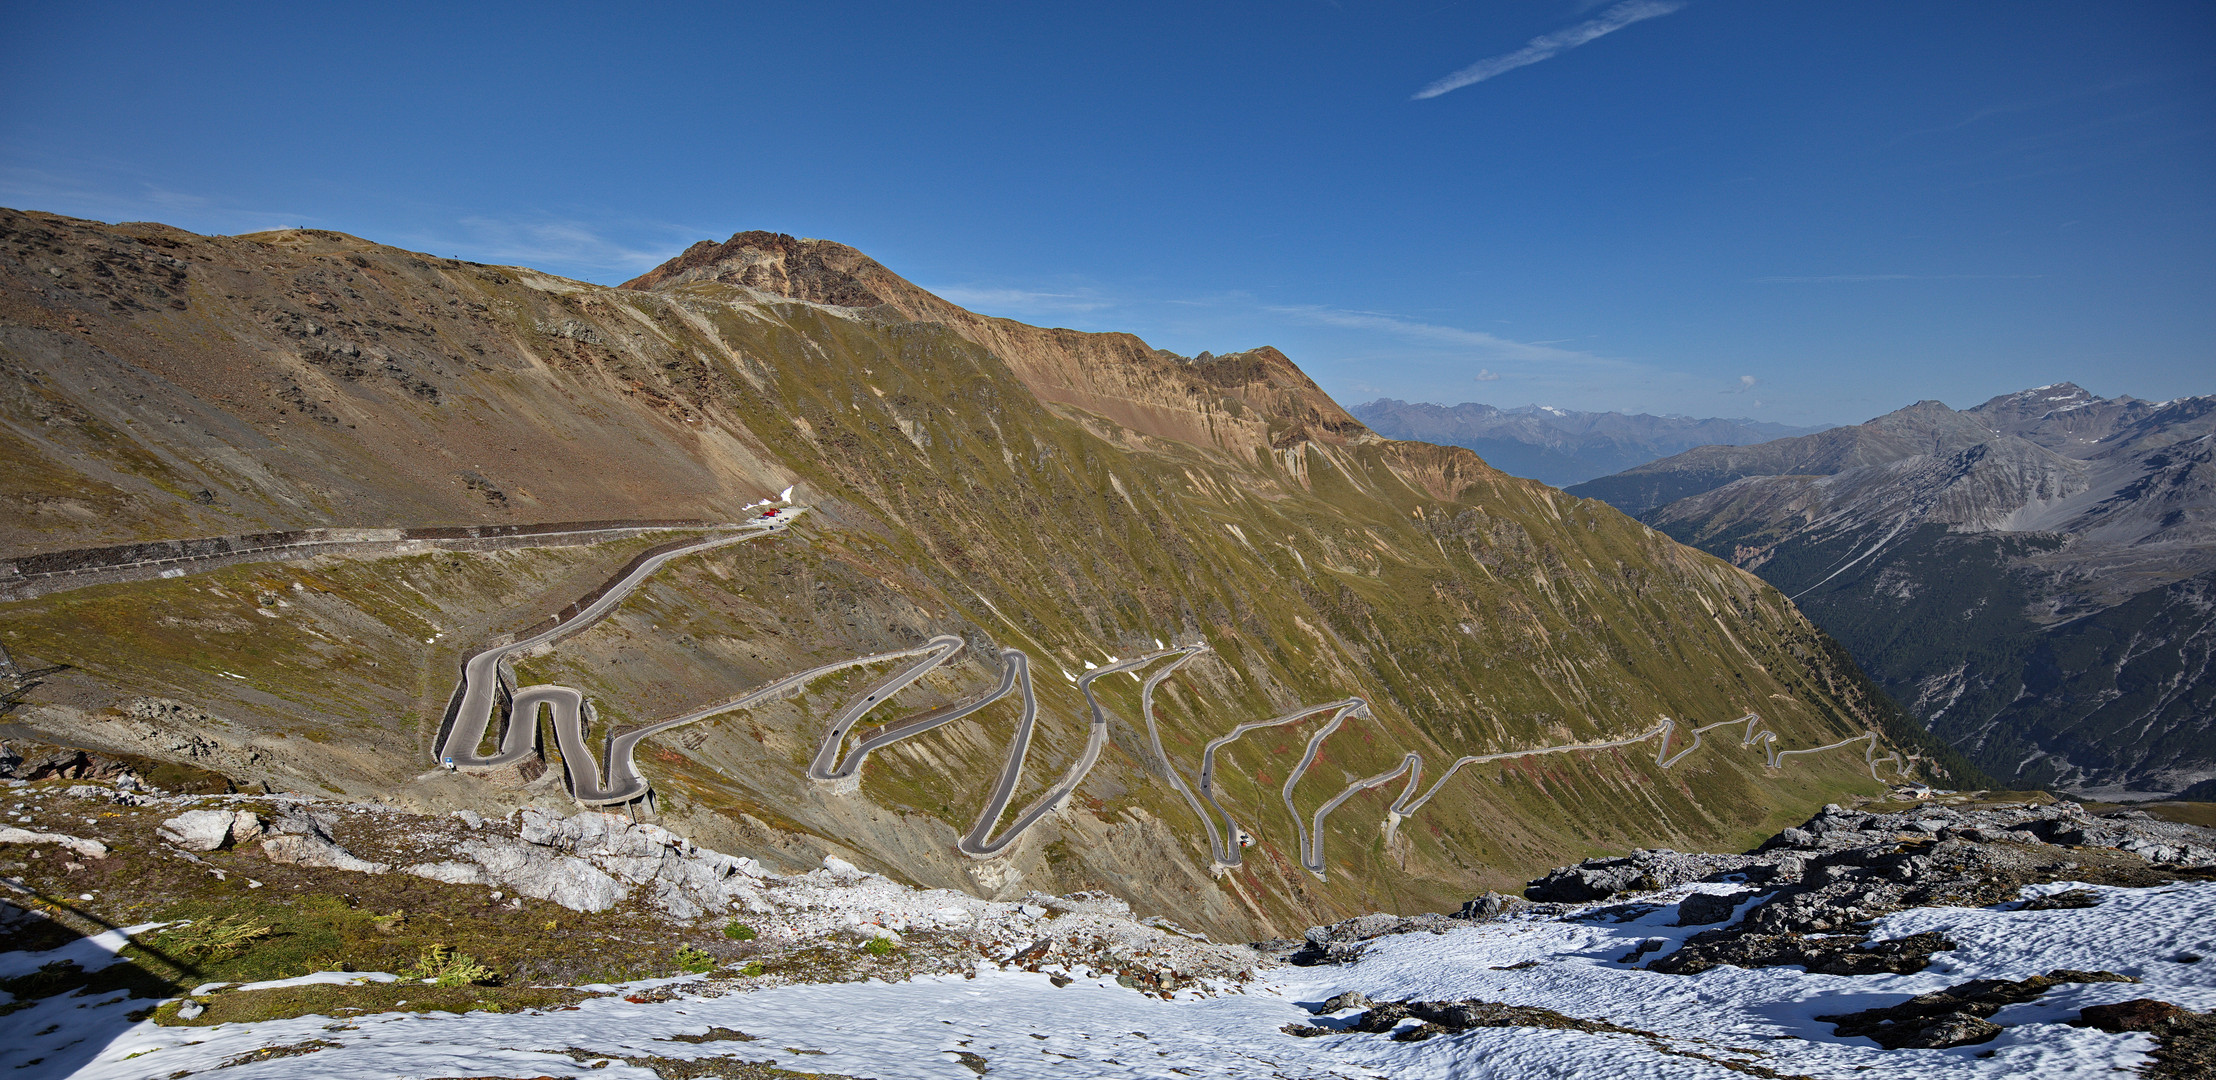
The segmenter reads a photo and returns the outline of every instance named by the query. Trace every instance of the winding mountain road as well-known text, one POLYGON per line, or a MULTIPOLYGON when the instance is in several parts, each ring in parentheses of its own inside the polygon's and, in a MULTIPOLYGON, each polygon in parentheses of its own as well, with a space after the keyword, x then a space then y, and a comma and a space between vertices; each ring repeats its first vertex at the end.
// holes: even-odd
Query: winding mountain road
POLYGON ((1407 776, 1402 791, 1386 811, 1388 829, 1422 808, 1465 766, 1524 757, 1620 748, 1659 738, 1655 765, 1667 770, 1701 747, 1706 732, 1744 723, 1740 748, 1761 746, 1767 768, 1779 769, 1787 756, 1818 753, 1866 741, 1865 760, 1874 779, 1887 760, 1903 775, 1905 764, 1897 754, 1878 755, 1881 744, 1874 730, 1817 747, 1781 751, 1757 713, 1691 728, 1692 742, 1671 753, 1677 722, 1667 717, 1649 731, 1619 739, 1460 756, 1419 797, 1423 755, 1410 751, 1391 770, 1352 781, 1304 820, 1292 796, 1329 737, 1351 717, 1371 715, 1369 703, 1359 696, 1305 707, 1268 719, 1241 723, 1204 746, 1197 785, 1190 785, 1163 749, 1153 702, 1159 684, 1210 647, 1203 643, 1172 646, 1089 670, 1076 683, 1091 709, 1086 744, 1059 780, 1026 806, 996 838, 993 833, 1019 786, 1036 729, 1038 706, 1027 653, 1004 647, 996 686, 975 695, 905 717, 845 748, 859 720, 955 657, 966 646, 962 638, 942 633, 915 647, 854 657, 788 675, 724 702, 610 734, 605 769, 586 744, 591 708, 576 688, 547 684, 512 689, 510 720, 500 746, 491 754, 479 753, 515 656, 581 631, 612 612, 645 580, 673 559, 783 531, 806 507, 792 507, 644 559, 568 618, 532 636, 468 656, 438 756, 455 769, 479 772, 519 762, 537 751, 541 708, 551 722, 573 796, 582 805, 601 807, 635 802, 652 790, 633 760, 638 743, 654 734, 793 694, 817 679, 851 668, 912 659, 843 705, 827 726, 805 774, 843 794, 858 790, 861 770, 871 752, 970 716, 1013 693, 1021 694, 1017 722, 999 775, 974 825, 956 841, 957 850, 972 858, 994 858, 1061 806, 1096 765, 1109 735, 1109 714, 1093 690, 1096 680, 1174 659, 1144 679, 1139 700, 1151 750, 1164 776, 1188 803, 1206 832, 1216 873, 1239 868, 1246 831, 1217 798, 1216 753, 1250 731, 1291 724, 1328 711, 1332 715, 1308 739, 1279 794, 1296 827, 1297 861, 1321 881, 1327 873, 1322 843, 1326 818, 1353 797, 1407 776), (1223 819, 1221 832, 1203 803, 1223 819))
POLYGON ((1023 832, 1056 809, 1073 792, 1096 763, 1108 737, 1107 713, 1091 688, 1098 677, 1140 669, 1164 657, 1180 656, 1179 665, 1208 646, 1200 644, 1164 649, 1086 672, 1077 685, 1089 704, 1091 716, 1086 746, 1060 782, 1047 790, 1017 816, 998 840, 990 839, 991 829, 1006 807, 1020 778, 1037 713, 1029 682, 1027 657, 1013 649, 1004 654, 1022 660, 1023 712, 1001 776, 976 824, 956 844, 963 854, 979 859, 999 854, 1023 832))
POLYGON ((1223 867, 1224 842, 1197 795, 1163 748, 1153 707, 1153 696, 1158 685, 1201 651, 1197 651, 1158 671, 1144 682, 1141 693, 1141 710, 1148 734, 1150 746, 1160 769, 1175 790, 1183 796, 1208 835, 1213 865, 1223 867))
POLYGON ((1168 656, 1178 659, 1144 684, 1142 707, 1150 707, 1152 687, 1208 646, 1194 645, 1166 648, 1088 671, 1077 683, 1092 713, 1085 746, 1062 777, 1024 809, 997 839, 992 835, 1021 781, 1036 726, 1038 707, 1027 654, 1012 648, 1001 650, 1002 674, 997 686, 976 696, 919 713, 889 725, 841 755, 844 740, 862 716, 929 671, 946 662, 961 646, 961 640, 950 636, 933 640, 947 644, 910 668, 898 672, 843 708, 829 724, 807 773, 812 780, 840 785, 840 790, 853 791, 862 765, 869 752, 967 717, 1011 693, 1020 691, 1021 701, 1016 726, 998 778, 973 826, 957 840, 957 851, 977 859, 999 855, 1024 832, 1057 809, 1097 763, 1108 736, 1108 713, 1093 691, 1093 683, 1104 676, 1138 670, 1168 656))
POLYGON ((536 635, 474 653, 466 659, 451 723, 435 754, 440 760, 459 769, 483 770, 519 762, 533 753, 537 747, 539 705, 550 709, 558 732, 567 726, 575 731, 575 742, 582 746, 582 694, 573 688, 549 685, 517 689, 512 696, 511 722, 499 750, 488 757, 479 754, 504 682, 502 666, 516 654, 546 645, 585 629, 615 609, 638 585, 673 559, 783 531, 806 509, 796 506, 743 525, 729 526, 727 534, 707 537, 644 559, 571 617, 536 635))
POLYGON ((1306 706, 1270 719, 1243 723, 1204 746, 1198 785, 1201 795, 1224 818, 1229 844, 1220 843, 1211 822, 1209 828, 1213 856, 1217 866, 1235 869, 1243 863, 1239 841, 1245 833, 1236 820, 1217 800, 1214 786, 1215 756, 1218 749, 1250 731, 1293 723, 1317 713, 1335 710, 1333 717, 1318 734, 1310 739, 1304 758, 1288 778, 1285 789, 1288 807, 1292 788, 1313 759, 1323 737, 1334 731, 1347 716, 1368 709, 1365 699, 1354 697, 1319 705, 1306 706))
POLYGON ((1389 828, 1427 804, 1459 770, 1470 765, 1534 756, 1620 748, 1660 738, 1655 764, 1666 770, 1700 747, 1705 732, 1742 723, 1747 726, 1740 747, 1763 746, 1766 768, 1780 769, 1785 756, 1816 753, 1867 741, 1865 759, 1873 779, 1880 779, 1877 766, 1890 760, 1902 776, 1904 763, 1896 754, 1875 755, 1880 744, 1874 730, 1823 746, 1777 751, 1775 732, 1759 728, 1761 717, 1754 713, 1689 729, 1695 739, 1673 755, 1668 748, 1677 723, 1668 717, 1646 732, 1624 738, 1458 757, 1421 796, 1413 797, 1423 773, 1422 755, 1411 751, 1391 770, 1351 782, 1304 821, 1293 804, 1292 792, 1315 759, 1324 740, 1350 716, 1367 714, 1367 706, 1359 697, 1307 707, 1268 720, 1243 723, 1204 747, 1199 794, 1224 817, 1233 844, 1227 845, 1161 749, 1148 697, 1142 694, 1153 749, 1174 785, 1187 796, 1207 832, 1217 872, 1238 868, 1242 861, 1236 843, 1243 831, 1216 800, 1214 786, 1215 750, 1251 730, 1291 723, 1329 710, 1332 717, 1310 737, 1302 757, 1281 787, 1281 797, 1296 826, 1296 853, 1301 866, 1322 881, 1327 876, 1322 841, 1325 818, 1354 796, 1408 775, 1402 793, 1386 811, 1389 828))
POLYGON ((1016 665, 1006 665, 998 686, 982 695, 917 714, 883 730, 841 758, 840 749, 850 730, 864 714, 889 701, 894 695, 949 660, 965 646, 961 638, 951 635, 938 635, 927 643, 923 660, 884 679, 853 700, 836 715, 820 741, 818 751, 807 770, 810 780, 838 783, 854 780, 868 754, 877 748, 958 720, 994 702, 1014 689, 1018 674, 1016 665))
POLYGON ((592 781, 598 770, 578 728, 555 725, 564 761, 582 763, 585 775, 581 778, 577 766, 570 769, 573 795, 587 805, 607 806, 631 802, 645 796, 651 786, 636 769, 633 751, 639 742, 652 735, 727 712, 749 708, 795 693, 814 680, 846 669, 910 657, 924 651, 937 649, 950 639, 958 649, 961 639, 942 636, 919 648, 867 655, 823 665, 781 678, 737 698, 681 715, 640 725, 612 735, 609 741, 608 785, 604 787, 592 781))

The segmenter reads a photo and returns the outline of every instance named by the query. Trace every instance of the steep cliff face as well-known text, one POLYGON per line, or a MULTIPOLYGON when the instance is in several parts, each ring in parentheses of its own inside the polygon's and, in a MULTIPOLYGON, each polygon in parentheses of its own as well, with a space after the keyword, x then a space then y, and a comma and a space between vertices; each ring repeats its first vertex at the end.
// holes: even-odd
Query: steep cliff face
MULTIPOLYGON (((1186 777, 1234 725, 1357 694, 1372 706, 1322 742, 1299 785, 1286 785, 1326 717, 1248 734, 1216 755, 1218 797, 1256 837, 1238 871, 1211 877, 1205 833, 1148 744, 1134 679, 1101 680, 1110 740, 1067 804, 998 859, 963 859, 953 847, 1004 766, 1015 703, 877 751, 852 792, 808 782, 804 770, 831 714, 885 667, 829 678, 802 694, 656 737, 639 754, 666 822, 717 846, 794 867, 831 853, 917 881, 995 895, 1107 887, 1142 908, 1226 934, 1258 937, 1364 909, 1437 909, 1610 844, 1739 844, 1849 792, 1875 790, 1866 741, 1768 766, 1763 749, 1716 733, 1664 770, 1657 740, 1468 765, 1413 817, 1388 816, 1398 785, 1355 795, 1317 828, 1329 873, 1302 871, 1299 832, 1338 791, 1420 754, 1427 788, 1456 757, 1638 739, 1668 717, 1693 725, 1759 712, 1782 750, 1837 744, 1887 723, 1890 705, 1775 589, 1606 508, 1496 471, 1464 450, 1382 440, 1360 429, 1275 350, 1182 360, 1123 335, 1047 330, 978 317, 914 289, 847 247, 754 234, 691 252, 632 288, 605 289, 517 269, 440 260, 331 233, 287 232, 225 238, 13 212, 0 215, 0 498, 10 502, 0 555, 280 528, 522 524, 616 518, 733 520, 788 484, 813 511, 789 534, 674 561, 593 627, 518 661, 518 681, 580 687, 605 728, 679 715, 809 667, 956 634, 971 648, 897 698, 896 709, 931 708, 992 687, 1001 646, 1029 655, 1042 717, 1013 805, 1034 799, 1079 758, 1089 712, 1072 681, 1089 667, 1182 641, 1212 646, 1155 693, 1163 749, 1186 777)), ((559 766, 524 787, 424 770, 464 652, 535 623, 584 594, 658 538, 252 563, 0 603, 0 633, 25 666, 61 664, 11 717, 53 738, 199 762, 253 779, 432 806, 564 805, 559 766)))
POLYGON ((2216 396, 2161 402, 2098 398, 2068 383, 2003 396, 1961 413, 1929 401, 1852 428, 1743 448, 1704 448, 1577 488, 1637 510, 1654 526, 1763 574, 1838 636, 1893 695, 1987 770, 2019 782, 2176 790, 2216 772, 2216 739, 2210 733, 2208 580, 2216 565, 2216 396))

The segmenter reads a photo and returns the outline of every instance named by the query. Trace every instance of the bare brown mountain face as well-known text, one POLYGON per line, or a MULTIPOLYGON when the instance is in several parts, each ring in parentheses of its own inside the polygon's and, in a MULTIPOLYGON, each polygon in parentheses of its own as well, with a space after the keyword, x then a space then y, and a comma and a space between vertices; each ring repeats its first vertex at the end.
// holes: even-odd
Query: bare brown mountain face
POLYGON ((757 231, 741 233, 719 246, 705 240, 658 268, 621 286, 626 289, 668 291, 704 282, 741 286, 755 294, 879 311, 905 320, 938 323, 1001 357, 1029 390, 1042 401, 1077 407, 1143 434, 1246 453, 1259 444, 1282 450, 1307 442, 1338 446, 1370 434, 1277 349, 1267 347, 1215 357, 1188 358, 1151 347, 1134 335, 1049 329, 969 312, 913 285, 853 248, 838 243, 757 231))
MULTIPOLYGON (((1181 641, 1212 645, 1155 693, 1166 752, 1189 778, 1205 744, 1240 723, 1358 694, 1373 706, 1332 735, 1291 796, 1304 820, 1348 784, 1422 754, 1428 786, 1456 756, 1632 739, 1669 718, 1700 725, 1758 711, 1782 750, 1828 745, 1880 728, 1901 749, 1918 738, 1833 644, 1761 580, 1590 501, 1496 472, 1467 451, 1381 439, 1360 427, 1275 349, 1188 360, 1127 336, 1044 329, 972 314, 921 291, 849 247, 757 233, 699 247, 622 289, 427 256, 334 233, 291 231, 224 237, 0 211, 0 558, 121 543, 319 528, 379 529, 619 520, 733 520, 788 484, 812 511, 790 532, 672 561, 598 624, 519 660, 519 680, 581 688, 605 729, 686 713, 813 666, 959 634, 972 647, 897 697, 900 713, 967 698, 995 685, 1000 646, 1029 654, 1042 720, 1013 807, 1048 789, 1081 752, 1088 712, 1072 681, 1088 667, 1181 641)), ((656 736, 638 756, 665 822, 705 843, 790 869, 831 854, 917 882, 1000 896, 1105 887, 1149 911, 1229 936, 1262 937, 1363 910, 1439 910, 1582 855, 1632 844, 1744 845, 1823 804, 1877 789, 1860 743, 1767 766, 1764 753, 1716 733, 1665 771, 1655 741, 1470 765, 1411 818, 1388 821, 1398 784, 1353 797, 1324 822, 1325 878, 1304 872, 1280 790, 1324 717, 1249 734, 1217 756, 1219 797, 1256 835, 1238 871, 1211 877, 1206 836, 1148 748, 1134 678, 1101 679, 1110 742, 1069 802, 997 859, 965 859, 953 849, 999 773, 1017 710, 1013 700, 874 753, 855 792, 809 782, 804 771, 831 714, 885 667, 830 677, 798 696, 656 736)), ((7 718, 49 741, 191 763, 250 781, 435 807, 568 806, 561 767, 490 778, 426 770, 463 653, 539 622, 675 532, 447 549, 335 551, 57 591, 0 605, 0 638, 26 671, 55 666, 7 718)))
POLYGON ((1633 512, 1662 530, 1764 575, 1838 636, 1897 699, 1986 770, 2021 784, 2173 792, 2216 774, 2216 646, 2216 396, 2161 402, 2099 398, 2069 383, 2001 396, 1962 412, 1928 400, 1856 426, 1750 446, 1701 448, 1574 488, 1633 512))

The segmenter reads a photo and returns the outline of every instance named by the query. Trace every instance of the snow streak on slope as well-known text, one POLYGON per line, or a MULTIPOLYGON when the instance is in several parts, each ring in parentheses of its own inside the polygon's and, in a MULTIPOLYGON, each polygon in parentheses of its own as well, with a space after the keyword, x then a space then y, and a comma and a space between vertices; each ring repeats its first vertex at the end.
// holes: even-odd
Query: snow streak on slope
MULTIPOLYGON (((1228 1077, 1340 1078, 1737 1077, 1749 1066, 1812 1077, 2104 1077, 2142 1065, 2149 1038, 2067 1026, 2081 1007, 2148 996, 2202 1011, 2216 1006, 2216 965, 2177 963, 2178 955, 2216 953, 2216 883, 2181 883, 2147 890, 2089 886, 2102 902, 2093 910, 1915 909, 1878 920, 1879 939, 1941 929, 1960 946, 1915 975, 1812 976, 1799 968, 1719 968, 1691 977, 1653 973, 1616 962, 1638 944, 1660 937, 1664 953, 1703 927, 1677 928, 1674 901, 1692 891, 1732 891, 1733 885, 1701 884, 1648 898, 1663 906, 1624 924, 1533 917, 1378 939, 1351 965, 1290 970, 1246 994, 1188 994, 1167 1002, 1088 978, 1058 989, 1044 974, 1005 972, 983 963, 975 980, 948 976, 908 982, 797 986, 719 996, 707 980, 663 980, 621 988, 644 1002, 609 995, 573 1011, 517 1015, 383 1015, 336 1022, 320 1017, 204 1028, 132 1027, 77 1075, 110 1080, 203 1071, 262 1047, 332 1042, 312 1055, 227 1068, 239 1080, 273 1077, 653 1076, 621 1057, 737 1057, 792 1069, 896 1080, 975 1080, 969 1054, 997 1077, 1111 1078, 1228 1077), (2021 978, 2057 968, 2104 969, 2138 977, 2144 984, 2070 984, 1994 1015, 2007 1030, 1991 1043, 1945 1050, 1881 1050, 1867 1039, 1840 1039, 1813 1017, 1888 1005, 1976 977, 2021 978), (1299 1040, 1279 1029, 1312 1020, 1306 1007, 1350 988, 1381 1000, 1474 998, 1548 1008, 1637 1030, 1630 1034, 1497 1027, 1409 1043, 1353 1032, 1299 1040), (756 1041, 694 1043, 671 1041, 719 1026, 739 1029, 756 1041)), ((0 1037, 85 1015, 57 998, 0 1020, 0 1037)), ((2028 896, 2087 886, 2058 883, 2026 889, 2028 896)), ((16 1076, 53 1076, 32 1065, 16 1076)))

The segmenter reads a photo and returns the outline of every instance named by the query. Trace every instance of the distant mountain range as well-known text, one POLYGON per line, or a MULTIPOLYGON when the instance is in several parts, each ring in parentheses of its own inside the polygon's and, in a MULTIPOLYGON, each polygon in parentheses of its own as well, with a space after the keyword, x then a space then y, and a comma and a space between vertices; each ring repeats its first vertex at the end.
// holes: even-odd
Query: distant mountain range
POLYGON ((1800 427, 1749 420, 1576 411, 1535 404, 1505 409, 1475 402, 1449 406, 1382 398, 1349 409, 1356 418, 1386 437, 1469 448, 1502 471, 1563 487, 1624 470, 1696 447, 1719 444, 1735 446, 1824 431, 1825 427, 1800 427))
POLYGON ((2006 395, 1963 412, 1926 400, 1862 424, 1748 446, 1699 448, 1573 487, 1765 577, 1841 640, 1895 698, 1990 773, 2019 784, 2173 791, 2216 775, 2216 678, 2216 395, 2157 402, 2101 397, 2067 382, 2006 395))

